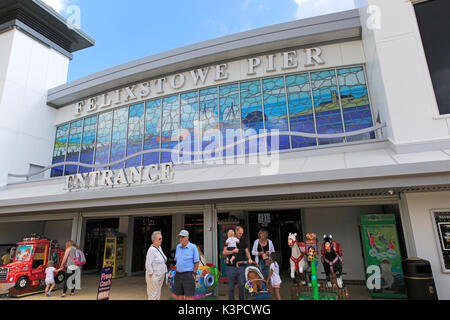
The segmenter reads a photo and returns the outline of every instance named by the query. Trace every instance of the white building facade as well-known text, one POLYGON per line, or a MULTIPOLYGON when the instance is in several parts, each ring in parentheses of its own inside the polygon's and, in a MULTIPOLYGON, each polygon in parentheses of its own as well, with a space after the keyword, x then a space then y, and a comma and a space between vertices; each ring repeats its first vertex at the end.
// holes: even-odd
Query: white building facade
POLYGON ((29 233, 40 233, 61 243, 74 239, 94 261, 87 269, 97 271, 102 254, 102 231, 112 229, 127 235, 126 265, 129 276, 141 272, 150 232, 162 229, 167 251, 176 247, 178 230, 188 228, 192 241, 202 246, 207 262, 219 265, 224 225, 243 224, 251 245, 259 228, 267 228, 278 250, 288 257, 287 236, 288 232, 331 234, 345 251, 344 281, 366 282, 366 271, 360 234, 360 216, 368 214, 393 214, 396 219, 402 257, 420 257, 430 261, 440 299, 450 299, 450 276, 436 214, 450 211, 450 123, 437 98, 418 24, 414 3, 402 0, 367 0, 358 2, 358 9, 266 27, 195 44, 131 62, 67 83, 67 68, 73 52, 94 44, 92 40, 80 31, 64 28, 60 17, 38 0, 21 10, 62 29, 54 38, 44 37, 37 25, 26 25, 18 18, 0 25, 1 56, 0 61, 0 143, 5 151, 0 171, 0 246, 14 243, 29 233))

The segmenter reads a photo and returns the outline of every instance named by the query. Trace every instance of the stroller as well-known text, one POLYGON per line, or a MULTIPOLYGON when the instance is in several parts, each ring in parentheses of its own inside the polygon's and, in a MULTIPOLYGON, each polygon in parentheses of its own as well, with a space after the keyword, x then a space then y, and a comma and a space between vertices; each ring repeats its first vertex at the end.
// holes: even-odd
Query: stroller
POLYGON ((245 287, 246 297, 255 300, 270 300, 270 293, 268 290, 267 282, 264 278, 257 264, 252 265, 245 261, 240 261, 236 263, 236 267, 242 264, 248 265, 245 268, 245 287))

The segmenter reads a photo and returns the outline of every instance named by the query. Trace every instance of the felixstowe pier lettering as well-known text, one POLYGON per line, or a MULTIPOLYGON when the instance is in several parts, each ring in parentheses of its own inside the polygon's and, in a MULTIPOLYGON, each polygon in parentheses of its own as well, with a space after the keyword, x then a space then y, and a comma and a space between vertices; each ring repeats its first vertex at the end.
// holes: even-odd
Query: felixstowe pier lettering
MULTIPOLYGON (((229 71, 227 62, 213 67, 205 67, 193 70, 183 73, 174 74, 173 76, 165 77, 136 84, 122 88, 80 101, 75 104, 75 116, 80 116, 86 112, 95 112, 122 104, 130 103, 137 100, 149 98, 151 94, 160 95, 164 94, 168 86, 173 89, 182 89, 185 84, 188 76, 190 77, 194 86, 204 85, 209 73, 213 73, 214 81, 223 81, 229 79, 229 71)), ((298 56, 298 50, 290 51, 279 54, 270 54, 263 57, 256 57, 247 59, 247 76, 252 76, 256 75, 256 70, 262 68, 268 73, 276 71, 281 67, 281 70, 294 70, 299 68, 300 64, 306 67, 325 64, 325 62, 321 57, 322 50, 318 47, 312 48, 304 49, 304 62, 298 56)))
POLYGON ((172 163, 165 163, 163 164, 155 164, 146 166, 132 167, 126 169, 97 171, 93 172, 76 174, 66 176, 65 187, 64 189, 71 191, 81 189, 87 189, 99 187, 129 186, 135 184, 150 184, 160 182, 173 181, 174 177, 174 168, 172 163))

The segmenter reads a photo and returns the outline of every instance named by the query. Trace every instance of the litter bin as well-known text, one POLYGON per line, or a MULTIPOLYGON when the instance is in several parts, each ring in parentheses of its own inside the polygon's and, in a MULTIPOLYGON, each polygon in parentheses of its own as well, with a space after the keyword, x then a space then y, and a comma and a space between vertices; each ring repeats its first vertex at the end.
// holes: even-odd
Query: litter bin
POLYGON ((431 266, 429 261, 419 258, 408 258, 404 260, 403 259, 402 264, 406 286, 407 287, 408 299, 413 300, 438 300, 438 298, 434 281, 431 266))

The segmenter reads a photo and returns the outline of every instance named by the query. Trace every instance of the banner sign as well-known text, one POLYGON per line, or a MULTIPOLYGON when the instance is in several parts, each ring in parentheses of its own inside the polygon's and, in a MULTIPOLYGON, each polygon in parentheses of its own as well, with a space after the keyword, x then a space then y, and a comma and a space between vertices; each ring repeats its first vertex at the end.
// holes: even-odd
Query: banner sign
POLYGON ((361 215, 361 236, 363 243, 363 249, 366 266, 369 269, 376 269, 378 278, 377 285, 370 289, 371 296, 381 298, 407 298, 406 289, 402 266, 402 259, 396 227, 395 216, 391 214, 375 214, 371 215, 361 215))
POLYGON ((112 278, 113 274, 113 268, 111 267, 104 267, 106 268, 102 268, 98 290, 97 300, 109 300, 111 285, 112 278))

